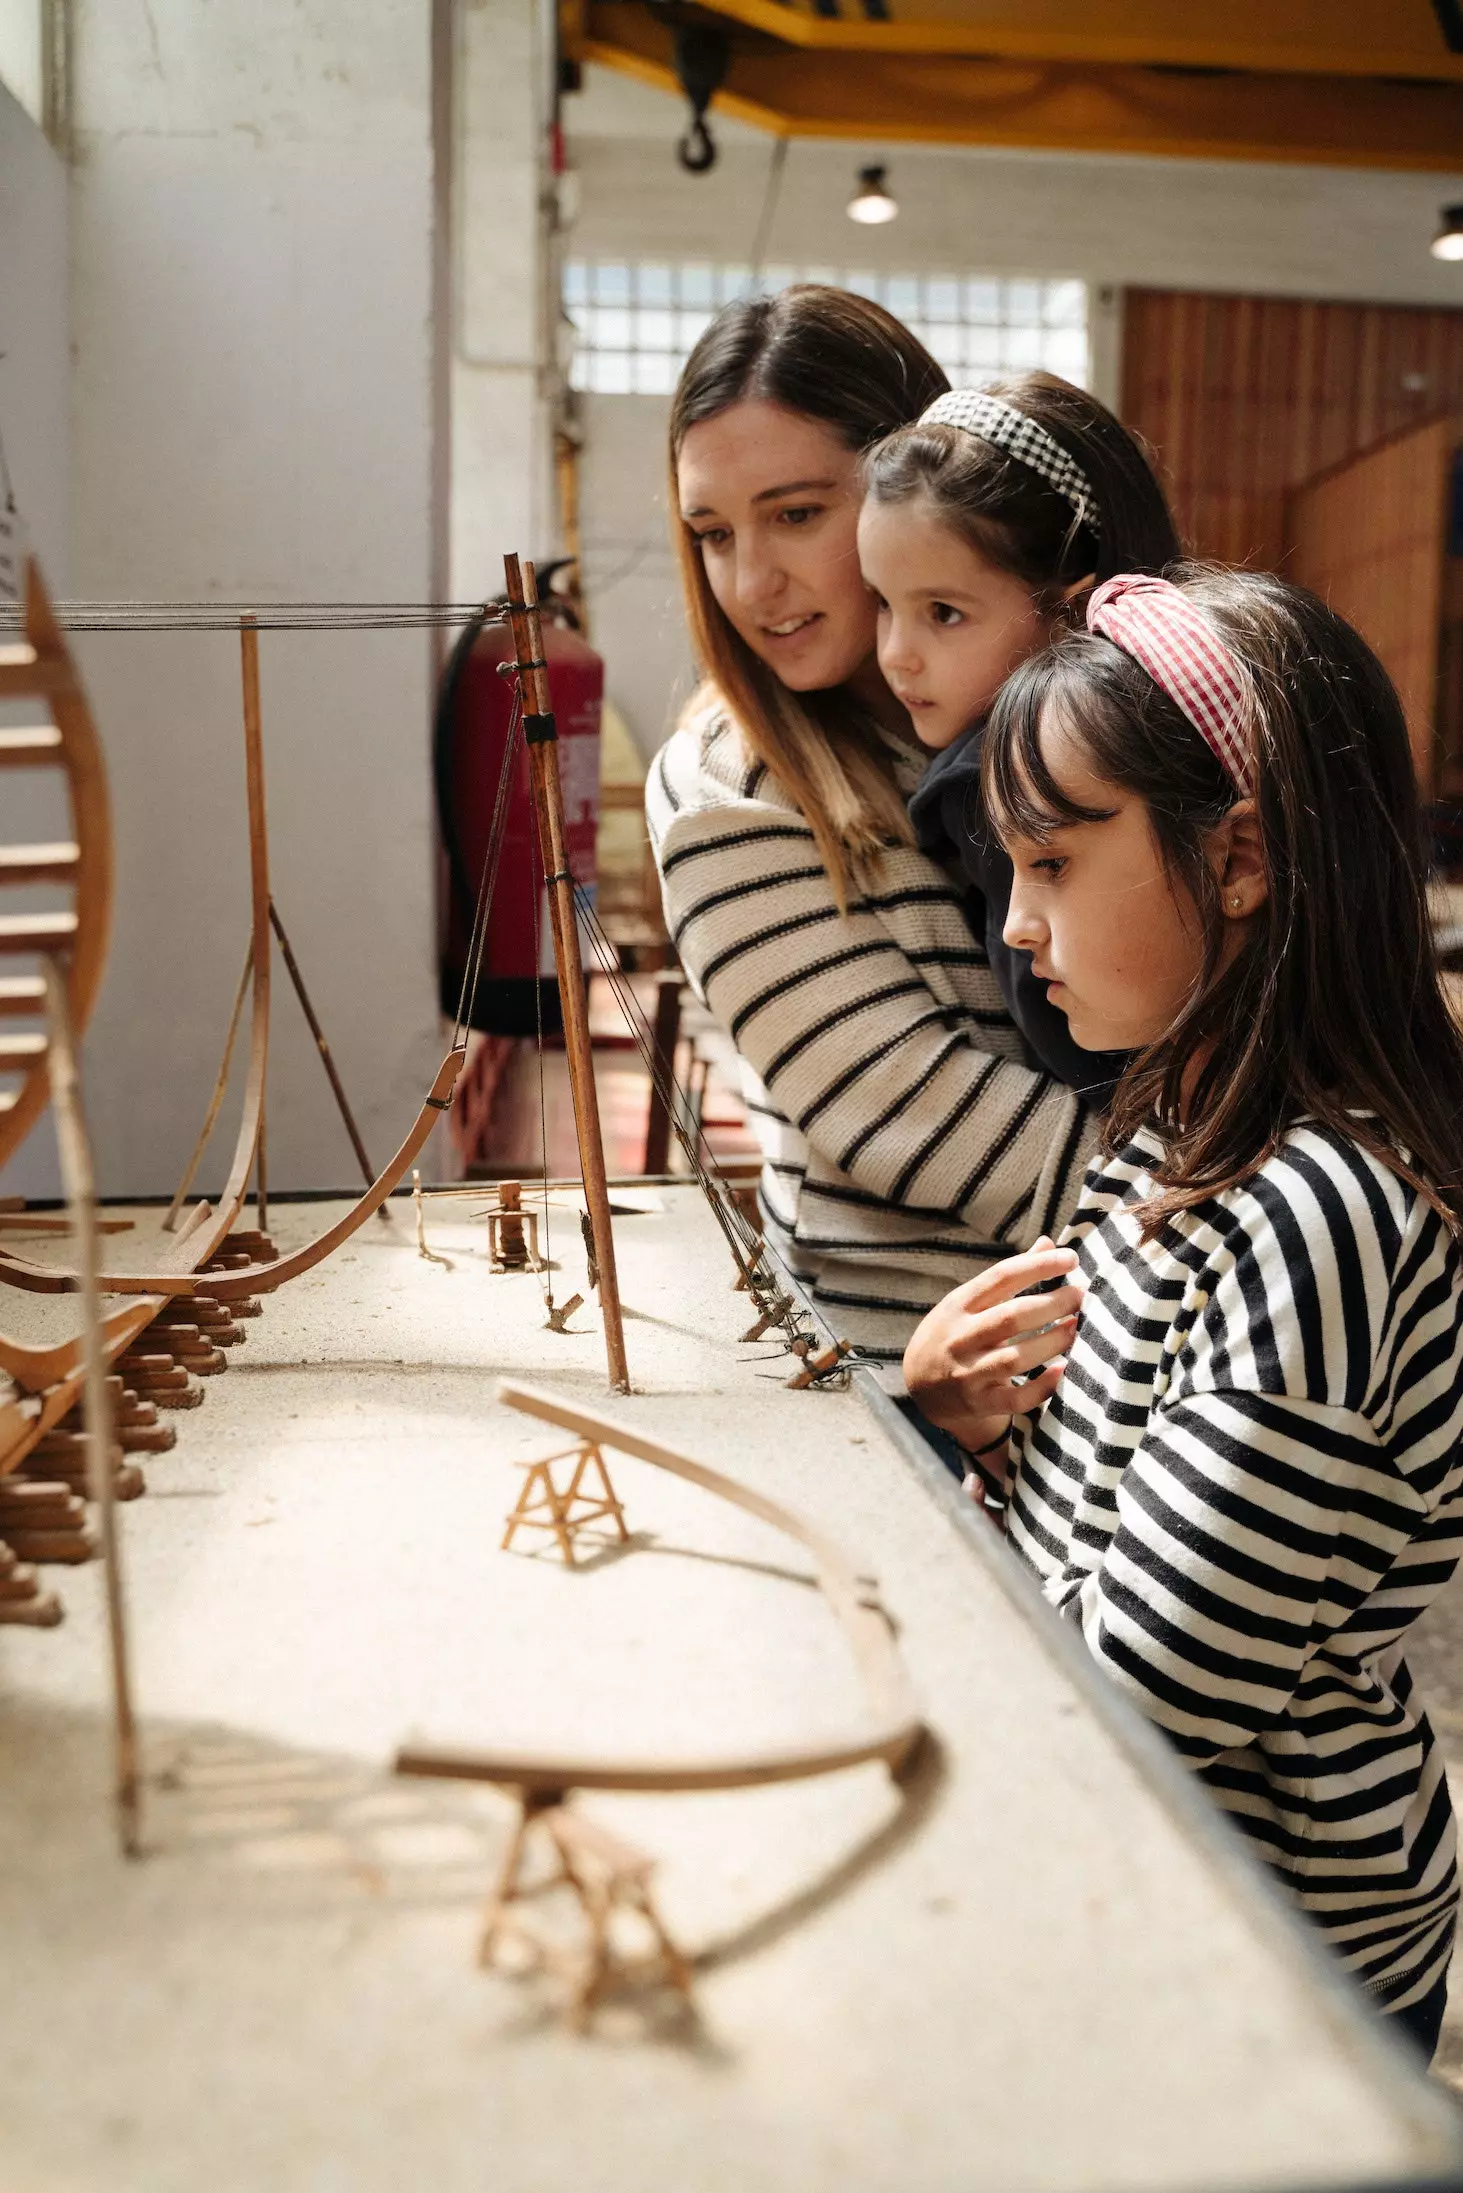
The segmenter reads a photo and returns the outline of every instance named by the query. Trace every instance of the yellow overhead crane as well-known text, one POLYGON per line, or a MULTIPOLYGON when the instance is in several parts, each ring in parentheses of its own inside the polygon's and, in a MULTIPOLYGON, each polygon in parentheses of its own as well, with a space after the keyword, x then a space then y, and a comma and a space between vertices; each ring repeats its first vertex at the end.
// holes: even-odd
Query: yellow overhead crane
POLYGON ((721 32, 726 59, 714 109, 782 135, 845 136, 1080 151, 1448 170, 1463 168, 1463 7, 1458 0, 1133 0, 826 0, 559 0, 563 57, 606 64, 673 92, 682 87, 676 64, 677 34, 721 32))

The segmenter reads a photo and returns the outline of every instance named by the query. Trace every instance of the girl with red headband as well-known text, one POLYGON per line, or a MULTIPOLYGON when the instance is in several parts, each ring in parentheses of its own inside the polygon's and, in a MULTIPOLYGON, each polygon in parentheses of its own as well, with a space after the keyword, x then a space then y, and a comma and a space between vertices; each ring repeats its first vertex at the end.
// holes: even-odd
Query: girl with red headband
POLYGON ((1064 1244, 1008 1259, 937 1305, 910 1343, 905 1375, 921 1406, 1006 1483, 1008 1536, 1111 1679, 1160 1727, 1262 1850, 1376 2003, 1432 2052, 1442 2014, 1459 1897, 1445 1770, 1401 1653, 1407 1630, 1453 1573, 1463 1535, 1463 1041, 1442 996, 1427 917, 1418 805, 1404 718, 1387 676, 1360 637, 1312 596, 1258 573, 1193 571, 1165 580, 1119 576, 1092 594, 1086 626, 1022 668, 999 695, 985 736, 983 795, 1015 870, 1006 928, 1084 1049, 1132 1051, 1064 1244))

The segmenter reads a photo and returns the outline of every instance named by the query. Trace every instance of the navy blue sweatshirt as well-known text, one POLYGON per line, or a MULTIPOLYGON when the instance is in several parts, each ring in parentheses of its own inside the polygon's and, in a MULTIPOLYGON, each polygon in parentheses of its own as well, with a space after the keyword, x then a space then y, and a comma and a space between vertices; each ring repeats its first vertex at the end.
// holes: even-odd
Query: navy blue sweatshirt
POLYGON ((909 813, 920 849, 947 869, 957 868, 971 891, 966 915, 975 934, 983 938, 990 962, 1012 1016, 1037 1065, 1079 1093, 1091 1106, 1105 1107, 1126 1064, 1127 1053, 1085 1051, 1072 1039, 1066 1016, 1049 1002, 1046 984, 1033 974, 1031 954, 1008 947, 1003 938, 1014 873, 1010 859, 989 828, 980 795, 981 750, 984 722, 973 725, 949 747, 935 754, 909 801, 909 813))

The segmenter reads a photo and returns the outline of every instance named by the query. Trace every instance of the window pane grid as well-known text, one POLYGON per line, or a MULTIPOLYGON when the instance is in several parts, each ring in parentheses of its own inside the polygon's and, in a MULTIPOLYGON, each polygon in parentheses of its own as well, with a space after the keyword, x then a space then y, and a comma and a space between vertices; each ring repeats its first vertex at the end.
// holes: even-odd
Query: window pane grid
POLYGON ((596 262, 571 259, 563 269, 562 308, 576 330, 571 385, 595 393, 670 393, 686 359, 716 309, 742 295, 774 292, 793 282, 814 281, 844 287, 883 305, 912 328, 956 384, 1040 366, 1084 386, 1088 376, 1088 292, 1081 280, 956 274, 879 273, 863 268, 769 266, 754 285, 749 266, 705 262, 596 262))

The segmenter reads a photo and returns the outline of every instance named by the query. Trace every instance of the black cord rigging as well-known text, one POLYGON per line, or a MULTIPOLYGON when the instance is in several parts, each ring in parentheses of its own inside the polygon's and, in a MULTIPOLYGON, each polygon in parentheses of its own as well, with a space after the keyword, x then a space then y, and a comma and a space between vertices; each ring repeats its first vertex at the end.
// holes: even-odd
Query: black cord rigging
MULTIPOLYGON (((242 618, 249 617, 260 631, 390 631, 456 628, 472 624, 499 625, 506 621, 501 613, 485 609, 482 603, 422 602, 309 602, 277 603, 206 601, 60 601, 53 606, 61 627, 73 633, 156 633, 236 631, 242 618)), ((0 609, 0 633, 23 630, 23 613, 8 604, 0 609)))
MULTIPOLYGON (((788 1350, 806 1357, 816 1347, 816 1335, 809 1329, 800 1304, 785 1291, 762 1241, 722 1176, 690 1092, 678 1081, 672 1064, 664 1064, 657 1058, 653 1031, 586 889, 575 885, 576 911, 589 935, 600 970, 609 984, 653 1087, 665 1105, 670 1123, 696 1185, 701 1189, 726 1240, 748 1295, 759 1311, 762 1331, 778 1327, 788 1350)), ((822 1375, 831 1378, 841 1374, 836 1368, 822 1375)))

